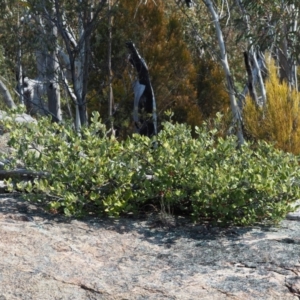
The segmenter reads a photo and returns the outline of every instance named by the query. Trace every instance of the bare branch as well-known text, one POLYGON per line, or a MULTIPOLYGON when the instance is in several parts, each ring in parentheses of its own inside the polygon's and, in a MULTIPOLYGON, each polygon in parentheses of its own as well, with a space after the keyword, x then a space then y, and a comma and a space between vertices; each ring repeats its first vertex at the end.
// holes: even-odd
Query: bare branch
POLYGON ((50 173, 40 171, 40 172, 24 169, 17 169, 15 170, 0 170, 0 180, 7 179, 14 177, 14 178, 19 177, 35 178, 40 177, 46 177, 50 175, 50 173))

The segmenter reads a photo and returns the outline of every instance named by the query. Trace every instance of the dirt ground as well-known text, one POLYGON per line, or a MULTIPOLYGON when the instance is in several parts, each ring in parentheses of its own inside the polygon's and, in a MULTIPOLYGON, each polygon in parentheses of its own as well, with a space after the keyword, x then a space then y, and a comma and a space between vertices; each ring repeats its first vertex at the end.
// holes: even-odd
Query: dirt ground
POLYGON ((48 214, 38 207, 21 199, 18 195, 2 194, 0 200, 0 300, 23 299, 162 299, 300 299, 300 222, 287 220, 283 221, 279 227, 228 228, 230 229, 211 228, 198 224, 192 224, 183 219, 177 219, 177 226, 170 228, 162 227, 151 219, 108 219, 88 218, 81 221, 48 214))

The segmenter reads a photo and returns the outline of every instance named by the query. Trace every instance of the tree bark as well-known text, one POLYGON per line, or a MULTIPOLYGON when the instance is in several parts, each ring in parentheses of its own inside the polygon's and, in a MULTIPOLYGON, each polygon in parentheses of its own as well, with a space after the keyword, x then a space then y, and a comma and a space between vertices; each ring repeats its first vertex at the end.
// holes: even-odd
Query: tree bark
MULTIPOLYGON (((63 13, 63 7, 60 1, 54 0, 55 10, 55 19, 50 18, 57 28, 64 42, 69 59, 72 82, 76 99, 76 117, 80 117, 80 120, 76 120, 76 129, 79 130, 78 126, 87 124, 87 112, 86 99, 90 57, 90 43, 91 35, 97 23, 100 20, 99 15, 105 5, 107 0, 101 0, 94 8, 92 13, 90 9, 78 9, 78 25, 79 37, 77 42, 68 29, 63 13)), ((80 8, 82 1, 78 0, 78 8, 80 8)))
POLYGON ((109 131, 110 129, 112 135, 114 135, 113 115, 114 103, 113 95, 112 80, 112 69, 111 62, 112 56, 111 58, 112 44, 112 25, 111 6, 111 0, 108 0, 108 33, 109 31, 108 38, 108 75, 109 93, 108 106, 109 126, 109 131))
MULTIPOLYGON (((252 70, 253 82, 254 85, 256 85, 259 79, 260 88, 261 86, 262 100, 261 102, 263 106, 264 105, 266 104, 266 92, 263 80, 263 73, 267 73, 267 70, 265 64, 264 57, 261 56, 263 55, 259 55, 259 56, 256 62, 258 63, 254 65, 254 66, 252 70)), ((247 83, 239 97, 239 102, 238 104, 241 111, 243 110, 245 98, 249 90, 248 84, 247 83)))
POLYGON ((51 50, 50 48, 50 53, 48 57, 47 76, 48 77, 47 84, 48 106, 53 121, 58 122, 62 122, 62 116, 60 98, 60 89, 58 81, 59 64, 58 63, 57 52, 58 48, 57 46, 58 34, 56 26, 52 22, 48 22, 49 24, 49 35, 52 39, 52 46, 50 43, 51 50))
POLYGON ((235 91, 232 77, 227 57, 227 54, 224 40, 223 35, 220 24, 218 15, 214 8, 213 4, 211 0, 202 0, 208 9, 211 15, 216 31, 217 38, 219 46, 220 54, 220 59, 226 78, 227 87, 230 100, 232 114, 233 116, 233 121, 236 127, 239 145, 242 145, 244 142, 244 138, 242 128, 242 120, 241 113, 237 104, 235 96, 235 91))
POLYGON ((263 71, 267 72, 266 71, 266 68, 263 70, 265 66, 264 58, 263 54, 258 51, 253 53, 253 58, 254 66, 257 71, 257 76, 261 92, 261 99, 260 101, 262 106, 266 105, 267 98, 267 94, 265 86, 263 79, 263 71), (261 66, 263 67, 260 67, 260 65, 257 59, 257 55, 262 63, 261 66))
POLYGON ((3 81, 0 80, 0 94, 3 98, 4 101, 9 108, 15 108, 16 106, 13 100, 9 91, 6 86, 3 82, 3 81))
POLYGON ((18 84, 17 89, 19 93, 19 98, 20 104, 24 104, 24 97, 23 78, 22 58, 22 36, 23 30, 20 20, 19 9, 18 11, 18 19, 17 23, 18 29, 18 41, 17 60, 17 68, 18 72, 17 77, 18 84))
POLYGON ((245 51, 244 54, 244 60, 246 69, 248 76, 248 87, 250 95, 250 96, 253 100, 258 107, 259 105, 259 103, 255 87, 255 83, 253 74, 252 69, 252 65, 250 61, 249 55, 247 51, 245 51))
POLYGON ((134 87, 135 97, 135 104, 134 111, 135 125, 137 129, 140 134, 150 136, 157 135, 157 120, 156 103, 153 89, 151 83, 148 68, 144 60, 140 55, 134 44, 131 42, 127 42, 126 44, 130 52, 130 62, 135 68, 138 74, 139 81, 135 83, 134 87), (136 117, 136 111, 138 111, 138 117, 136 117), (148 115, 153 116, 150 120, 148 115))
POLYGON ((280 29, 281 29, 281 38, 282 36, 281 44, 279 50, 278 56, 280 69, 280 77, 281 81, 286 80, 290 87, 298 90, 297 73, 297 62, 295 56, 292 52, 292 50, 295 46, 296 39, 295 36, 297 34, 298 26, 298 12, 299 14, 298 8, 295 7, 295 4, 291 4, 287 5, 285 3, 283 4, 285 13, 287 13, 292 16, 289 20, 284 20, 283 25, 280 29))

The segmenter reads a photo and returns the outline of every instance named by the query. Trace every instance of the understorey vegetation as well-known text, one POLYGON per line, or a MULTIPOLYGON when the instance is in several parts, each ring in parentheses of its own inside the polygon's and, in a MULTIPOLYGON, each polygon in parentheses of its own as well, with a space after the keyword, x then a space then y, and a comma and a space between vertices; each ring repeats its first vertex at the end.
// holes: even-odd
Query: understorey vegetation
MULTIPOLYGON (((26 177, 13 177, 7 180, 10 190, 22 191, 29 200, 42 203, 52 211, 63 213, 70 216, 80 217, 92 212, 99 215, 118 216, 130 213, 138 214, 149 206, 175 214, 189 216, 197 222, 209 222, 220 225, 247 225, 269 222, 276 223, 286 216, 287 212, 292 211, 296 200, 300 198, 299 165, 297 156, 282 151, 265 142, 261 141, 254 144, 245 142, 242 146, 238 146, 237 138, 233 136, 224 138, 219 133, 222 126, 221 115, 217 114, 212 127, 205 123, 200 127, 196 127, 192 137, 191 129, 188 125, 175 123, 171 121, 163 122, 163 129, 153 138, 135 134, 123 140, 119 140, 108 134, 106 126, 101 122, 99 113, 95 112, 92 116, 89 127, 82 127, 79 132, 75 131, 72 125, 54 123, 47 117, 40 118, 38 122, 21 124, 13 122, 13 116, 2 121, 2 125, 10 134, 9 146, 14 149, 6 158, 6 170, 15 170, 20 167, 40 176, 26 177)), ((172 117, 169 111, 167 118, 172 117)))
POLYGON ((155 212, 174 215, 185 215, 198 222, 208 222, 225 225, 248 225, 260 222, 278 222, 294 209, 299 197, 300 109, 299 86, 299 48, 300 1, 200 0, 152 0, 146 1, 118 0, 44 1, 36 0, 11 0, 0 3, 0 101, 0 109, 8 108, 9 112, 0 111, 1 128, 9 133, 11 150, 0 162, 6 169, 0 171, 1 179, 5 178, 10 191, 20 191, 31 201, 40 202, 53 212, 79 217, 89 214, 117 216, 155 212), (15 123, 17 113, 20 123, 15 123))

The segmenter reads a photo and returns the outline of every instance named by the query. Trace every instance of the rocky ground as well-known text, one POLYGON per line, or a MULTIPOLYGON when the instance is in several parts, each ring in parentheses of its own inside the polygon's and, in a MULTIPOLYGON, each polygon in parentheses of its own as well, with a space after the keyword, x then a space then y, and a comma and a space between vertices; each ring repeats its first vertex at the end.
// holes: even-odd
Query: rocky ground
POLYGON ((40 208, 21 199, 18 195, 2 194, 0 200, 0 299, 108 299, 285 299, 300 299, 300 222, 296 220, 285 220, 277 227, 258 227, 221 229, 208 227, 200 224, 192 224, 179 218, 175 227, 162 227, 160 223, 151 219, 105 219, 89 218, 80 221, 46 213, 40 208))

